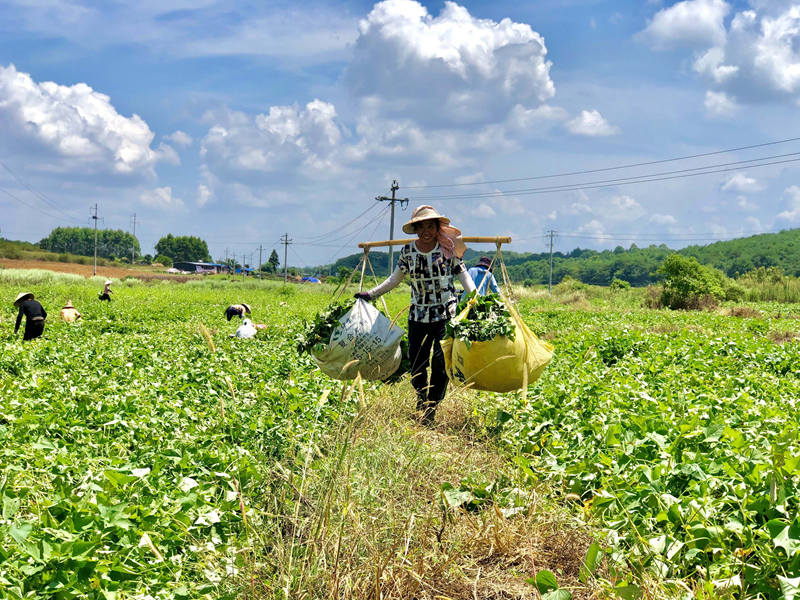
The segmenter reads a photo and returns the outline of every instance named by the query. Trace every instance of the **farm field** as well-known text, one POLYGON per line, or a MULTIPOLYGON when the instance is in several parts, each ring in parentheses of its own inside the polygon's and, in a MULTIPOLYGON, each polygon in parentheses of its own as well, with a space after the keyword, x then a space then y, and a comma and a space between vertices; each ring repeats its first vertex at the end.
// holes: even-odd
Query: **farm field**
MULTIPOLYGON (((411 396, 409 383, 348 385, 324 377, 294 346, 303 321, 328 304, 332 290, 247 281, 118 282, 111 305, 97 302, 98 283, 76 276, 0 270, 0 401, 0 598, 365 598, 369 597, 524 598, 793 598, 800 584, 798 400, 800 393, 800 305, 750 304, 704 312, 653 311, 642 308, 640 291, 587 291, 562 294, 522 293, 517 307, 533 330, 556 344, 555 358, 523 402, 519 395, 453 390, 433 431, 420 430, 410 418, 411 396), (10 302, 21 289, 34 291, 50 314, 44 339, 24 344, 11 334, 16 313, 10 302), (254 341, 229 338, 237 323, 224 321, 223 308, 241 300, 254 306, 253 320, 267 326, 254 341), (68 297, 84 315, 80 325, 59 323, 58 309, 68 297), (425 473, 434 487, 418 485, 419 506, 408 506, 411 496, 391 496, 425 473), (544 535, 541 522, 561 533, 544 535), (455 560, 473 550, 470 563, 455 560)), ((397 290, 387 298, 392 317, 407 304, 408 291, 397 290)))

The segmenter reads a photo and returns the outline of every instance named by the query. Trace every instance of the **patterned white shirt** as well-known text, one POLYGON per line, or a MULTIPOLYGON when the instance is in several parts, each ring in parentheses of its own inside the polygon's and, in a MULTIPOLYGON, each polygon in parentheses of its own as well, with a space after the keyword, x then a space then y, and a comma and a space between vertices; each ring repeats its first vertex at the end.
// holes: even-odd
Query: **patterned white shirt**
POLYGON ((453 278, 466 271, 463 262, 457 256, 446 260, 438 243, 434 247, 429 253, 418 251, 415 242, 404 246, 400 252, 397 265, 397 269, 410 276, 411 290, 411 306, 409 316, 410 321, 429 323, 448 320, 454 316, 458 301, 453 278))

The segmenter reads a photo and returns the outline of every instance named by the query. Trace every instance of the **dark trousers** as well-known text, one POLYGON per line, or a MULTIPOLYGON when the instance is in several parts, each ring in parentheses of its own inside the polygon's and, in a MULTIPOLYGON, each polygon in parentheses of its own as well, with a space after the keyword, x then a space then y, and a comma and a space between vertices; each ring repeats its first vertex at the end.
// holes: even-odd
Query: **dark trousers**
POLYGON ((23 340, 25 341, 34 339, 39 337, 43 334, 45 322, 44 320, 36 320, 26 319, 23 340))
POLYGON ((111 302, 111 299, 109 294, 107 293, 99 293, 98 296, 99 300, 111 302))
POLYGON ((229 322, 234 316, 242 317, 242 315, 241 311, 232 307, 228 307, 225 312, 226 317, 229 322))
POLYGON ((447 320, 437 322, 427 323, 408 321, 408 330, 409 356, 411 362, 411 383, 417 393, 417 408, 432 414, 436 406, 445 396, 448 380, 445 367, 444 355, 440 343, 444 337, 447 320), (427 369, 430 360, 430 382, 428 382, 427 369))

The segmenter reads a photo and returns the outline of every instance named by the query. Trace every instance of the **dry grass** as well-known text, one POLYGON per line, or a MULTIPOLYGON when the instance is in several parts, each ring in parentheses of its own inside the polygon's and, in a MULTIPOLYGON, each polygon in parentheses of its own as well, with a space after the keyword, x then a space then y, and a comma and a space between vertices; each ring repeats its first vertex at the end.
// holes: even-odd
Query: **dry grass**
POLYGON ((750 307, 744 306, 737 306, 731 308, 727 311, 727 315, 729 316, 745 318, 760 318, 763 316, 761 312, 757 310, 750 307))
POLYGON ((800 340, 800 332, 791 331, 783 330, 770 330, 767 335, 768 339, 777 344, 782 344, 792 342, 796 340, 800 340))
POLYGON ((256 598, 276 598, 358 600, 372 599, 459 600, 490 599, 539 599, 538 591, 525 580, 544 568, 555 572, 561 586, 571 590, 576 600, 601 597, 599 585, 579 583, 577 575, 591 540, 591 530, 566 508, 548 498, 545 489, 526 492, 523 513, 507 519, 495 504, 477 513, 445 508, 441 490, 444 483, 458 484, 468 477, 494 482, 501 473, 513 479, 517 475, 507 461, 491 450, 471 416, 472 392, 453 392, 439 408, 434 428, 422 428, 412 419, 413 402, 407 381, 394 386, 382 386, 363 406, 351 425, 335 434, 299 480, 287 478, 289 492, 284 506, 275 505, 276 521, 261 536, 259 554, 267 558, 257 570, 256 598))

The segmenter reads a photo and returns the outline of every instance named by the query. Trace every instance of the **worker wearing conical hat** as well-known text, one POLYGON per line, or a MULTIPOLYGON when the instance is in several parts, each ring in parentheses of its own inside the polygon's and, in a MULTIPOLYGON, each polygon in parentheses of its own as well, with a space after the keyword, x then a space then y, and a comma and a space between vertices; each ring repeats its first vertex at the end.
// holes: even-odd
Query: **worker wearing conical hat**
POLYGON ((74 307, 71 302, 71 300, 67 300, 66 304, 62 308, 60 312, 60 317, 62 321, 69 322, 74 322, 81 318, 81 314, 74 307))
POLYGON ((110 279, 105 281, 103 292, 98 295, 99 300, 111 302, 111 298, 110 295, 113 291, 109 288, 112 282, 110 279))
POLYGON ((235 315, 243 319, 245 314, 251 314, 251 307, 247 304, 241 303, 228 306, 225 311, 225 316, 229 322, 235 315))
POLYGON ((14 302, 14 306, 18 307, 19 311, 16 322, 14 333, 16 334, 20 327, 23 314, 26 318, 23 340, 31 340, 39 337, 43 334, 47 313, 40 303, 34 299, 34 294, 30 292, 24 292, 19 294, 14 302))
POLYGON ((450 225, 450 220, 431 206, 423 205, 414 210, 411 218, 402 228, 406 234, 417 234, 417 240, 402 247, 395 271, 383 282, 367 292, 356 293, 356 298, 371 300, 395 288, 408 274, 411 281, 411 304, 409 312, 408 331, 409 357, 411 361, 411 383, 417 393, 417 406, 422 423, 428 425, 433 423, 437 406, 445 396, 448 380, 445 367, 444 354, 439 342, 444 338, 446 325, 455 314, 458 299, 453 281, 457 277, 466 292, 474 290, 475 286, 461 259, 466 249, 458 229, 450 225), (430 380, 428 380, 428 365, 430 365, 430 380))

